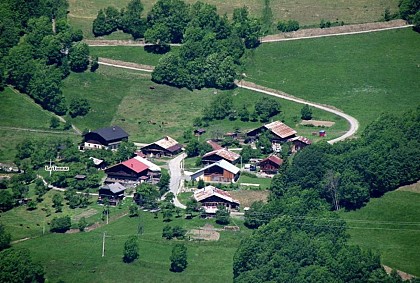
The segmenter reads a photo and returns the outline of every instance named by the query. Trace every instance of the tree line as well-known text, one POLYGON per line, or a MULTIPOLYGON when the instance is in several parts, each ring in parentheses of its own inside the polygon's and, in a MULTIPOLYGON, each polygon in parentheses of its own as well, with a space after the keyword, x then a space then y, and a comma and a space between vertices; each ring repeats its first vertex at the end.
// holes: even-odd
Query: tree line
MULTIPOLYGON (((359 139, 331 145, 323 144, 310 146, 296 154, 293 161, 285 162, 282 171, 273 178, 269 203, 255 202, 245 214, 245 225, 256 230, 250 237, 243 240, 234 258, 234 282, 240 282, 391 282, 402 282, 396 272, 389 277, 380 265, 380 259, 378 254, 349 245, 345 222, 331 210, 343 208, 352 209, 360 207, 372 197, 376 197, 399 186, 417 181, 420 177, 420 166, 418 162, 420 155, 419 145, 420 131, 420 107, 400 116, 385 114, 368 126, 359 139)), ((418 282, 417 278, 411 282, 418 282)))
POLYGON ((152 48, 154 52, 167 52, 170 48, 167 44, 174 43, 183 43, 179 53, 168 53, 162 58, 152 74, 152 78, 155 82, 192 89, 199 89, 205 87, 213 87, 223 89, 234 87, 234 81, 237 76, 237 70, 242 56, 246 48, 256 48, 259 44, 259 38, 262 34, 262 25, 260 19, 250 17, 246 7, 234 9, 232 20, 218 14, 215 6, 200 2, 190 5, 181 0, 158 0, 147 15, 142 18, 143 6, 140 0, 132 0, 127 7, 119 11, 112 6, 100 11, 93 23, 93 33, 97 36, 108 34, 119 29, 132 35, 135 39, 144 37, 145 41, 154 45, 152 48))
POLYGON ((81 72, 86 70, 89 65, 89 50, 87 45, 81 42, 83 35, 81 30, 76 30, 69 25, 66 17, 69 3, 65 0, 56 1, 46 0, 32 1, 4 0, 0 5, 0 87, 4 87, 5 83, 10 84, 18 90, 29 95, 44 108, 60 115, 67 113, 68 106, 61 90, 62 80, 69 75, 70 71, 81 72))

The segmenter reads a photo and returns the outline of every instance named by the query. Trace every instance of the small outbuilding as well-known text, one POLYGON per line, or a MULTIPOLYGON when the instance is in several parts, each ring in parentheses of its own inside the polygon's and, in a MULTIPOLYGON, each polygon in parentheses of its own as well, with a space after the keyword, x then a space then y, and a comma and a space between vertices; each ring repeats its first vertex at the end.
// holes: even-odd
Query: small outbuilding
POLYGON ((307 138, 302 136, 300 136, 287 140, 292 143, 292 147, 291 150, 292 152, 296 152, 302 149, 307 146, 312 144, 312 141, 307 138))
POLYGON ((194 131, 194 135, 196 136, 200 136, 206 132, 207 131, 203 128, 198 128, 200 129, 195 129, 194 131))
POLYGON ((123 185, 117 182, 115 183, 107 184, 103 186, 99 189, 99 192, 98 203, 103 204, 105 199, 108 199, 110 205, 117 205, 124 197, 124 192, 126 189, 123 185))
POLYGON ((267 174, 277 174, 279 169, 283 162, 284 161, 280 158, 274 155, 272 155, 268 157, 259 162, 260 170, 263 172, 267 174))

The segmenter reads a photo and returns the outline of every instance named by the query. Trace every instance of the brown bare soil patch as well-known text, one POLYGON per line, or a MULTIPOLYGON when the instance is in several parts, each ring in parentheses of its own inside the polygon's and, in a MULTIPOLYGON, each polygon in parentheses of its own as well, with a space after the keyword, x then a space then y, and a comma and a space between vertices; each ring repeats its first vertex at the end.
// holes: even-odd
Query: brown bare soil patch
POLYGON ((329 121, 311 120, 302 120, 300 124, 303 125, 310 125, 318 127, 323 127, 321 126, 328 127, 332 127, 335 123, 336 122, 329 121))
POLYGON ((267 41, 285 39, 294 38, 309 37, 326 35, 335 34, 339 34, 353 32, 360 32, 380 29, 387 28, 397 27, 406 25, 406 22, 403 20, 392 20, 394 21, 382 22, 378 22, 361 24, 347 25, 327 28, 321 29, 322 28, 302 29, 294 32, 282 33, 273 35, 269 35, 262 38, 262 42, 267 41))
POLYGON ((265 190, 240 190, 236 191, 233 191, 229 192, 232 196, 234 198, 240 201, 241 207, 247 207, 251 206, 253 202, 260 201, 267 202, 269 191, 265 190))
POLYGON ((216 230, 212 225, 208 224, 205 225, 205 226, 198 229, 191 229, 191 230, 187 232, 187 237, 188 235, 190 239, 197 240, 216 241, 218 241, 220 237, 220 233, 216 231, 216 230))
POLYGON ((73 222, 77 222, 78 221, 83 217, 87 218, 94 215, 98 213, 98 211, 94 209, 89 209, 85 211, 80 214, 73 217, 72 220, 73 222))
MULTIPOLYGON (((406 280, 410 280, 414 278, 415 276, 412 275, 399 270, 396 270, 398 274, 404 281, 406 280)), ((391 267, 384 265, 383 266, 385 270, 388 274, 392 274, 391 273, 393 269, 391 267)))
POLYGON ((420 193, 420 181, 419 181, 416 183, 404 186, 401 187, 396 190, 402 191, 405 191, 417 193, 420 193))

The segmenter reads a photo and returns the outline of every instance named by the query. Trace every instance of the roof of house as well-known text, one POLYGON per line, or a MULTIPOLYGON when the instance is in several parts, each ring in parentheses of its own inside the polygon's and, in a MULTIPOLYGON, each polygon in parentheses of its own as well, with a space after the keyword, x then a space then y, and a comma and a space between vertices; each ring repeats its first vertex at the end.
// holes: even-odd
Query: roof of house
POLYGON ((128 160, 124 161, 119 164, 121 164, 137 173, 139 173, 149 168, 146 164, 137 159, 137 157, 135 157, 128 160))
POLYGON ((174 139, 168 136, 165 136, 165 137, 151 144, 155 144, 171 152, 173 152, 177 151, 183 147, 174 139))
POLYGON ((283 123, 279 121, 277 121, 264 125, 264 127, 268 129, 273 133, 282 138, 286 138, 293 135, 297 133, 296 131, 283 123))
POLYGON ((121 127, 117 126, 113 126, 109 127, 101 128, 90 132, 100 135, 104 140, 109 141, 121 139, 128 138, 128 135, 121 127))
POLYGON ((218 166, 234 174, 237 174, 240 170, 239 168, 234 165, 223 159, 222 159, 218 161, 198 170, 191 175, 192 176, 197 175, 197 173, 204 172, 205 170, 215 166, 218 166))
POLYGON ((222 149, 214 150, 203 155, 203 158, 205 158, 212 155, 216 155, 221 157, 231 162, 233 162, 240 158, 240 155, 225 148, 220 148, 222 149))
POLYGON ((288 140, 288 141, 292 142, 295 141, 299 141, 308 145, 312 144, 312 141, 307 138, 302 136, 297 136, 299 137, 295 137, 288 140))
POLYGON ((267 161, 270 161, 280 166, 283 162, 284 161, 280 158, 274 155, 272 155, 262 160, 260 163, 263 163, 267 161))
POLYGON ((225 200, 229 202, 240 204, 240 202, 232 197, 228 192, 222 190, 210 185, 211 186, 207 186, 202 189, 196 190, 194 193, 194 198, 199 202, 208 198, 212 196, 216 196, 225 200))
POLYGON ((91 159, 96 166, 97 166, 104 162, 104 160, 93 157, 89 157, 89 159, 91 159))
POLYGON ((214 150, 222 149, 223 147, 221 146, 216 142, 212 140, 207 140, 209 141, 206 141, 213 149, 214 150))
POLYGON ((161 169, 161 168, 155 164, 148 160, 140 156, 137 156, 133 158, 144 164, 152 171, 159 171, 160 173, 161 169))
POLYGON ((102 186, 101 189, 105 189, 109 190, 113 193, 115 194, 116 193, 122 192, 127 189, 121 184, 117 182, 115 183, 113 183, 102 186))
POLYGON ((199 129, 195 129, 194 132, 197 133, 205 133, 206 131, 206 129, 202 128, 197 128, 199 129))

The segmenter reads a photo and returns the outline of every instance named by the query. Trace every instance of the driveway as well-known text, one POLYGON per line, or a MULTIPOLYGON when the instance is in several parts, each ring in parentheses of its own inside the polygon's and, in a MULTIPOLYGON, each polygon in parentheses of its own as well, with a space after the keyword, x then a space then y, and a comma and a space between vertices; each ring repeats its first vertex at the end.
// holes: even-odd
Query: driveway
POLYGON ((178 193, 180 192, 184 185, 183 172, 183 168, 181 168, 182 160, 186 157, 186 153, 182 153, 173 159, 169 161, 168 165, 170 173, 170 192, 171 192, 175 195, 174 204, 175 206, 184 209, 187 207, 185 205, 181 204, 177 198, 178 193))

